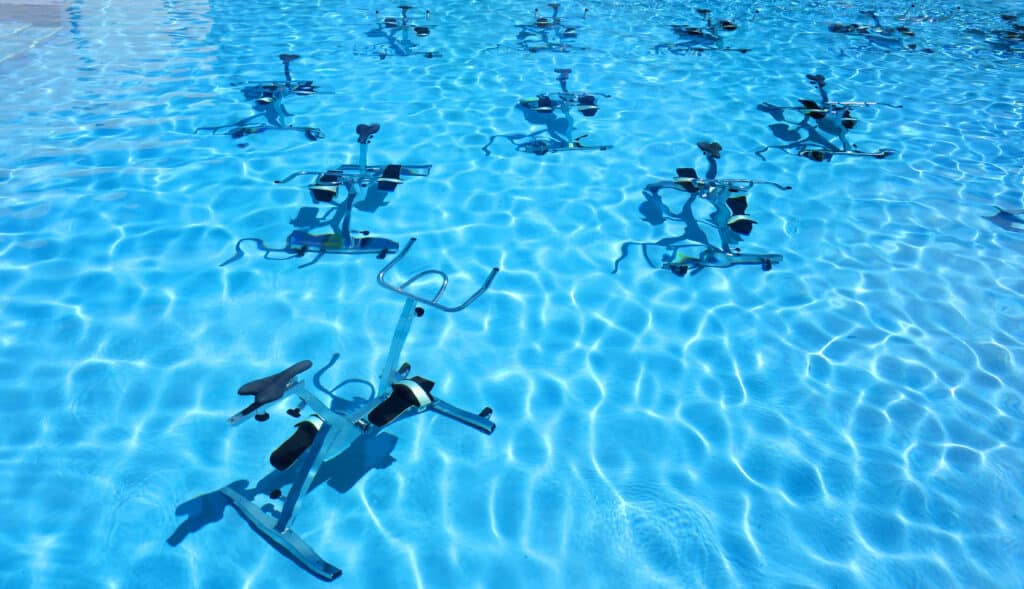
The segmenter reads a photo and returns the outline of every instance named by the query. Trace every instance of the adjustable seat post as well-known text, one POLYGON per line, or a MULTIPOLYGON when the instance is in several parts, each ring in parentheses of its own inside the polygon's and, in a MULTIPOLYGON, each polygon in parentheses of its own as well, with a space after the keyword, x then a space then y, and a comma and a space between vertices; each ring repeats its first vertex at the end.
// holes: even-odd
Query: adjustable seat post
POLYGON ((390 345, 388 356, 378 382, 378 393, 388 390, 390 384, 398 380, 398 374, 397 367, 414 318, 424 315, 424 309, 418 306, 416 301, 411 298, 407 298, 395 329, 390 345))
POLYGON ((571 69, 559 69, 555 71, 559 74, 558 80, 560 84, 561 89, 563 93, 568 94, 567 83, 571 69))

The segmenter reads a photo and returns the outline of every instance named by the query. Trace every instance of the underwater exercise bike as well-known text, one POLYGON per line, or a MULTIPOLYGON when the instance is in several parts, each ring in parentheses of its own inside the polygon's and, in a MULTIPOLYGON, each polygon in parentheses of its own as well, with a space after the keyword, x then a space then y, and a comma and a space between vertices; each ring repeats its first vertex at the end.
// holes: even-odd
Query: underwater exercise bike
POLYGON ((304 207, 292 224, 297 226, 316 227, 328 225, 334 230, 330 233, 316 234, 300 227, 289 234, 283 247, 270 247, 260 238, 243 238, 236 243, 236 254, 220 265, 232 263, 244 255, 240 244, 252 240, 267 259, 281 260, 313 254, 315 258, 301 267, 308 266, 326 254, 373 254, 382 259, 398 251, 398 241, 370 235, 368 231, 353 231, 350 227, 352 212, 357 197, 375 189, 381 193, 391 193, 407 179, 428 176, 432 166, 391 164, 383 166, 367 165, 368 146, 375 133, 380 130, 380 124, 357 124, 357 141, 360 147, 359 163, 342 165, 324 172, 298 171, 274 183, 286 183, 301 175, 317 175, 316 180, 308 187, 315 203, 332 205, 334 209, 328 220, 321 219, 315 207, 304 207), (283 254, 284 257, 269 257, 273 254, 283 254), (344 190, 344 197, 339 197, 340 190, 344 190))
MULTIPOLYGON (((574 45, 579 33, 579 26, 568 23, 560 15, 561 3, 553 2, 546 5, 553 10, 550 17, 540 15, 539 9, 535 9, 533 21, 526 24, 515 25, 519 30, 516 37, 515 49, 531 53, 550 51, 560 53, 586 48, 574 45)), ((586 19, 590 9, 585 8, 581 18, 586 19)))
MULTIPOLYGON (((382 17, 379 11, 376 11, 377 27, 368 33, 368 36, 376 39, 381 38, 383 42, 375 43, 361 51, 355 51, 355 55, 373 55, 382 60, 391 55, 401 57, 420 55, 429 59, 442 56, 440 51, 430 50, 416 51, 417 44, 410 38, 410 33, 419 38, 427 38, 432 32, 431 27, 423 24, 418 25, 410 21, 409 12, 415 8, 405 4, 397 6, 401 12, 401 17, 388 16, 382 17)), ((431 11, 427 9, 424 13, 424 19, 430 20, 431 11)))
POLYGON ((607 94, 588 92, 573 92, 568 90, 568 79, 573 70, 566 68, 555 68, 561 91, 554 93, 542 93, 529 97, 520 98, 516 106, 525 113, 527 121, 533 124, 544 124, 548 126, 547 130, 531 133, 494 135, 482 149, 488 155, 492 154, 490 148, 498 138, 507 139, 515 148, 517 152, 525 152, 540 156, 551 153, 567 151, 605 151, 611 149, 612 145, 583 145, 582 140, 586 138, 587 134, 575 136, 575 122, 572 115, 573 108, 587 118, 595 116, 599 110, 597 96, 611 98, 607 94))
POLYGON ((880 102, 850 101, 832 101, 825 90, 826 80, 822 74, 805 74, 807 78, 820 94, 820 102, 812 99, 799 99, 799 106, 782 106, 765 103, 760 103, 756 109, 769 114, 780 123, 769 125, 775 135, 791 142, 786 144, 765 146, 754 152, 764 160, 763 153, 769 149, 780 149, 816 162, 827 162, 838 156, 855 156, 885 159, 897 153, 891 149, 882 149, 874 151, 862 151, 849 141, 847 134, 859 123, 853 114, 855 108, 879 106, 901 109, 902 105, 880 102), (783 114, 788 111, 796 111, 804 117, 799 123, 789 122, 783 114), (831 135, 839 138, 840 146, 836 145, 825 135, 831 135), (801 130, 807 133, 806 137, 799 136, 801 130))
POLYGON ((206 132, 213 135, 229 135, 234 139, 238 139, 272 130, 283 130, 302 132, 311 142, 324 138, 323 132, 317 127, 297 127, 287 124, 292 115, 284 106, 284 100, 291 95, 309 96, 320 91, 312 80, 293 80, 290 67, 290 63, 301 58, 295 54, 281 54, 277 57, 283 62, 285 80, 281 81, 267 81, 243 82, 242 94, 247 100, 251 100, 256 114, 227 125, 198 127, 193 133, 206 132), (265 119, 263 123, 253 123, 260 118, 265 119))
POLYGON ((413 320, 423 315, 425 306, 453 314, 466 308, 488 289, 499 270, 494 267, 481 286, 459 305, 448 306, 439 302, 448 284, 448 276, 443 271, 432 269, 422 271, 397 285, 387 282, 386 275, 407 253, 416 240, 412 238, 398 255, 379 272, 377 279, 381 286, 406 298, 391 340, 390 347, 375 393, 365 405, 351 412, 339 412, 324 402, 296 376, 312 367, 312 361, 304 360, 276 374, 249 382, 239 389, 238 394, 254 397, 252 403, 227 420, 234 427, 253 417, 257 421, 268 421, 267 406, 291 395, 298 397, 299 405, 286 412, 292 417, 299 419, 303 410, 309 411, 309 416, 297 424, 294 433, 271 454, 270 462, 279 471, 284 471, 285 485, 291 485, 286 494, 277 488, 269 494, 271 499, 284 498, 280 508, 272 504, 260 506, 235 485, 225 486, 219 491, 252 527, 288 556, 320 578, 332 581, 342 574, 342 570, 325 560, 291 528, 302 499, 311 489, 321 466, 362 437, 373 435, 404 417, 432 411, 489 435, 495 430, 490 406, 475 414, 441 400, 435 393, 433 382, 420 376, 409 376, 412 367, 407 363, 399 364, 413 320), (410 292, 409 287, 431 277, 441 280, 436 293, 429 298, 410 292))
POLYGON ((666 221, 683 221, 688 227, 679 237, 667 237, 655 242, 626 242, 622 244, 620 257, 614 262, 612 273, 617 273, 620 262, 627 257, 630 246, 639 246, 647 264, 653 268, 667 269, 677 276, 697 273, 704 268, 726 268, 739 265, 758 265, 764 271, 769 271, 783 259, 781 254, 743 253, 731 247, 750 235, 757 221, 747 213, 748 194, 754 186, 765 185, 784 191, 792 190, 790 186, 771 181, 742 178, 717 178, 718 164, 723 148, 718 142, 702 141, 696 144, 708 161, 708 171, 702 179, 693 168, 676 168, 676 177, 670 181, 663 180, 651 183, 644 190, 646 201, 640 208, 651 223, 660 224, 666 221), (673 211, 662 201, 661 190, 681 191, 687 195, 685 204, 677 211, 673 211), (709 220, 697 220, 691 206, 698 200, 709 201, 715 208, 709 220), (710 225, 719 234, 720 244, 715 246, 698 225, 710 225), (648 248, 656 248, 664 250, 660 265, 653 260, 648 248), (696 257, 689 254, 690 248, 703 248, 696 257))
POLYGON ((731 20, 713 18, 711 10, 706 8, 697 8, 696 12, 705 20, 704 26, 682 25, 670 25, 670 27, 680 40, 674 43, 665 43, 654 46, 655 53, 659 53, 664 50, 676 54, 684 54, 693 53, 698 55, 706 51, 732 51, 746 54, 750 49, 729 47, 724 44, 724 34, 736 31, 740 27, 731 20))

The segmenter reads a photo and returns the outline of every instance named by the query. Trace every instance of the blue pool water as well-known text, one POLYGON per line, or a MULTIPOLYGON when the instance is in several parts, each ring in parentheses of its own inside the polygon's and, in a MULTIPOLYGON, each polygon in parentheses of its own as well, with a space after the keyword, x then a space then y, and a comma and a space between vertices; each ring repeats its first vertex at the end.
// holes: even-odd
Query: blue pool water
MULTIPOLYGON (((715 4, 715 15, 740 24, 727 43, 751 51, 655 52, 678 40, 670 25, 700 25, 691 2, 564 3, 561 15, 579 27, 564 51, 520 51, 515 34, 544 5, 441 1, 430 6, 432 34, 414 41, 437 56, 380 56, 375 12, 398 15, 391 4, 194 0, 153 3, 84 0, 30 7, 0 2, 0 111, 0 489, 0 587, 318 587, 324 584, 273 548, 211 494, 233 481, 257 481, 272 469, 266 460, 294 422, 280 411, 267 423, 230 428, 225 420, 248 402, 234 394, 240 385, 308 357, 327 389, 347 379, 376 379, 403 299, 375 283, 383 262, 367 255, 265 261, 252 244, 231 264, 237 240, 252 237, 280 247, 302 207, 314 206, 302 181, 275 185, 273 179, 357 161, 356 124, 378 122, 369 161, 433 164, 430 176, 409 181, 382 203, 356 205, 352 227, 415 245, 396 271, 447 270, 451 300, 467 296, 495 265, 502 271, 486 294, 460 314, 430 311, 413 326, 405 356, 448 400, 468 408, 493 407, 497 430, 489 438, 431 413, 398 423, 308 496, 293 527, 344 573, 345 587, 1018 587, 1024 585, 1024 453, 1024 236, 984 218, 1022 205, 1024 54, 991 42, 1019 7, 1008 1, 902 6, 785 0, 715 4), (682 224, 644 222, 644 188, 688 166, 706 172, 698 141, 720 142, 719 178, 760 178, 793 186, 788 192, 756 185, 747 199, 758 224, 741 248, 784 256, 771 272, 741 265, 682 277, 648 265, 636 248, 611 272, 625 242, 652 242, 682 234, 682 224), (903 105, 860 109, 851 137, 861 150, 893 149, 888 159, 845 157, 824 164, 760 146, 779 143, 759 105, 815 97, 804 74, 822 73, 832 98, 903 105), (517 99, 559 89, 554 68, 571 68, 570 90, 601 93, 599 114, 574 120, 584 143, 613 145, 611 150, 529 155, 500 137, 489 157, 482 149, 493 136, 542 131, 516 107, 517 99), (287 98, 291 125, 320 128, 322 141, 277 130, 240 138, 194 132, 253 115, 243 82, 281 79, 280 53, 299 54, 292 73, 318 83, 320 93, 287 98), (828 31, 827 22, 865 22, 865 8, 877 9, 884 22, 913 28, 915 50, 828 31)), ((341 393, 365 398, 366 388, 351 382, 341 393)), ((669 191, 666 204, 677 209, 685 193, 669 191)))

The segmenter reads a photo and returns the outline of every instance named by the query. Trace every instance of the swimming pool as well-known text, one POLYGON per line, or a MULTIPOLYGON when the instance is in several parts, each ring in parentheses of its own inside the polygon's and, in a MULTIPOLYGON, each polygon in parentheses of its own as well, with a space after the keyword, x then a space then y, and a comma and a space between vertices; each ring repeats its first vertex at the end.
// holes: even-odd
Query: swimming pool
MULTIPOLYGON (((396 424, 306 497, 294 527, 325 558, 343 569, 345 587, 851 587, 918 586, 1008 587, 1021 585, 1023 237, 984 218, 1022 205, 1022 54, 996 42, 1012 2, 918 3, 913 12, 852 3, 780 2, 716 4, 713 16, 739 24, 726 43, 749 51, 657 51, 681 41, 671 26, 703 23, 689 2, 564 3, 559 14, 578 32, 543 46, 516 36, 551 10, 543 5, 443 1, 411 13, 433 29, 406 56, 379 34, 378 19, 399 14, 392 4, 345 7, 327 3, 178 1, 146 6, 115 1, 0 6, 4 80, 0 186, 0 444, 3 462, 0 585, 14 587, 318 587, 320 581, 266 543, 234 510, 210 499, 225 484, 259 481, 295 420, 277 412, 268 423, 232 428, 225 421, 249 401, 234 394, 242 384, 309 358, 327 388, 348 379, 377 379, 403 299, 375 283, 384 262, 371 255, 267 260, 248 242, 243 257, 223 266, 244 237, 280 247, 311 200, 305 182, 273 183, 297 170, 320 170, 357 160, 356 124, 380 123, 368 155, 372 163, 430 164, 432 169, 379 201, 356 203, 352 224, 403 244, 418 239, 397 271, 446 270, 452 300, 469 296, 494 265, 502 268, 490 289, 462 313, 426 312, 411 332, 405 356, 454 403, 493 408, 497 431, 486 437, 430 413, 396 424), (654 242, 683 233, 677 220, 651 224, 645 188, 692 167, 703 177, 708 169, 697 142, 720 143, 719 177, 774 181, 793 189, 753 186, 746 202, 758 223, 741 248, 783 256, 769 273, 748 264, 676 276, 631 248, 611 273, 627 242, 654 242), (899 104, 859 109, 850 137, 861 150, 891 148, 895 156, 817 162, 774 148, 773 117, 756 107, 817 97, 808 74, 824 75, 831 99, 899 104), (612 148, 525 154, 501 137, 546 130, 517 100, 559 91, 557 68, 571 68, 570 90, 598 94, 597 115, 574 114, 571 141, 612 148), (248 81, 281 79, 280 54, 298 54, 291 71, 319 91, 286 99, 288 125, 318 128, 323 139, 274 130, 236 137, 195 132, 254 116, 254 103, 240 91, 248 81), (827 22, 864 23, 870 7, 884 23, 913 29, 913 43, 829 32, 827 22)), ((687 191, 671 190, 663 204, 676 211, 687 191)), ((366 397, 357 382, 341 392, 366 397)))

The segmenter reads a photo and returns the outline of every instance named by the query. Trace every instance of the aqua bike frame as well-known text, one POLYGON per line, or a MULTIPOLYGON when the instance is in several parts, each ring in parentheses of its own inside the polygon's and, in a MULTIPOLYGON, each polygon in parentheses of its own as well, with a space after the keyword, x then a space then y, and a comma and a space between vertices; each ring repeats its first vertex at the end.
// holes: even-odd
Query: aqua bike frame
MULTIPOLYGON (((410 31, 418 37, 428 37, 431 32, 429 26, 410 24, 408 13, 414 7, 407 5, 400 5, 401 15, 400 20, 394 17, 378 18, 378 29, 374 32, 387 39, 386 43, 378 44, 377 55, 384 60, 388 55, 388 49, 393 50, 395 56, 404 57, 420 54, 427 58, 440 57, 440 52, 428 51, 418 52, 414 50, 417 45, 410 38, 410 31), (400 32, 400 38, 395 34, 400 32)), ((431 16, 428 9, 425 14, 427 19, 431 16)))
POLYGON ((750 49, 728 47, 724 45, 724 33, 735 31, 739 27, 734 23, 728 20, 720 20, 716 23, 713 19, 709 9, 697 8, 696 12, 705 19, 705 27, 685 25, 671 25, 671 29, 683 40, 673 43, 665 43, 654 46, 655 53, 665 50, 675 54, 690 53, 701 53, 705 51, 733 51, 746 54, 750 49))
POLYGON ((844 24, 840 23, 832 23, 827 26, 830 32, 861 36, 880 46, 895 46, 912 49, 916 48, 916 44, 909 44, 905 45, 904 40, 915 36, 913 31, 905 25, 893 26, 883 25, 877 13, 872 10, 859 12, 863 15, 870 16, 874 22, 874 26, 855 23, 844 24))
POLYGON ((359 124, 356 129, 360 148, 359 163, 354 165, 345 165, 323 172, 304 171, 296 172, 274 183, 286 183, 301 175, 316 175, 318 179, 308 186, 312 197, 318 203, 331 203, 338 207, 342 222, 333 226, 335 233, 325 234, 313 234, 300 230, 293 231, 288 237, 284 248, 269 248, 261 240, 250 238, 240 240, 236 246, 236 255, 225 263, 229 263, 242 256, 240 244, 248 240, 256 241, 257 247, 268 257, 273 253, 286 254, 290 257, 301 256, 310 253, 318 255, 312 263, 327 253, 352 254, 375 254, 382 258, 397 251, 399 244, 395 241, 380 237, 368 236, 368 232, 362 232, 363 236, 353 236, 350 226, 353 206, 358 195, 375 182, 378 190, 391 193, 407 178, 429 176, 432 165, 401 165, 371 166, 367 164, 369 142, 381 126, 374 124, 359 124), (345 189, 345 197, 342 201, 337 200, 340 187, 345 189))
MULTIPOLYGON (((228 420, 235 427, 254 415, 265 420, 267 416, 259 412, 262 407, 293 394, 300 398, 299 410, 307 408, 323 422, 307 447, 298 449, 298 454, 285 469, 287 480, 285 484, 291 484, 282 507, 269 513, 231 486, 225 486, 220 491, 250 525, 268 540, 318 577, 329 581, 338 578, 343 572, 319 556, 291 527, 303 496, 309 491, 321 465, 361 436, 371 435, 406 416, 430 410, 487 434, 491 434, 496 426, 490 418, 491 410, 486 408, 478 414, 458 408, 427 393, 428 400, 416 406, 409 406, 380 426, 373 423, 371 413, 390 399, 383 391, 416 385, 407 380, 411 367, 407 364, 398 365, 413 319, 423 315, 422 304, 451 314, 467 307, 488 289, 499 270, 493 268, 480 288, 459 305, 447 306, 439 302, 447 286, 448 276, 440 270, 425 270, 396 286, 388 283, 385 276, 406 254, 414 242, 413 238, 393 260, 379 272, 377 281, 385 288, 407 298, 393 334, 387 359, 379 377, 378 388, 364 410, 351 414, 344 414, 333 410, 306 387, 303 382, 291 376, 281 392, 270 399, 257 399, 254 403, 228 420), (432 299, 411 293, 407 289, 415 283, 429 276, 440 277, 441 283, 432 299)), ((313 364, 305 360, 278 375, 257 382, 294 374, 307 369, 313 364)))
MULTIPOLYGON (((705 267, 725 268, 736 265, 758 265, 765 271, 771 270, 774 265, 782 262, 782 256, 777 254, 743 254, 731 251, 724 245, 722 249, 709 245, 693 244, 669 246, 667 254, 663 257, 661 267, 670 270, 678 276, 683 276, 692 270, 696 272, 705 267), (682 250, 689 247, 706 247, 698 257, 683 255, 682 250)), ((729 199, 729 195, 749 190, 757 185, 767 185, 782 190, 792 190, 791 186, 769 181, 746 179, 699 178, 693 168, 677 168, 677 175, 672 184, 662 183, 663 187, 687 192, 694 198, 712 199, 716 197, 729 199)), ((732 218, 745 217, 745 207, 738 213, 730 208, 732 218)), ((715 165, 718 154, 710 155, 705 152, 710 164, 715 165)), ((660 205, 668 218, 671 213, 664 204, 660 205)), ((646 244, 642 244, 645 258, 653 266, 646 252, 646 244)), ((715 228, 722 229, 721 225, 715 224, 715 228)), ((700 144, 703 151, 705 144, 700 144)))
POLYGON ((284 124, 291 115, 284 107, 283 100, 292 94, 301 95, 309 95, 317 93, 316 85, 312 80, 293 81, 289 63, 300 58, 296 54, 280 54, 279 59, 283 62, 285 81, 243 82, 242 93, 247 100, 253 100, 256 114, 229 125, 211 126, 197 128, 194 133, 204 131, 217 135, 225 134, 237 139, 271 130, 286 130, 302 132, 312 141, 324 138, 323 131, 314 127, 296 127, 284 124), (266 119, 267 123, 252 123, 261 117, 266 119))
POLYGON ((763 158, 763 153, 772 148, 788 151, 795 148, 795 154, 817 162, 829 161, 836 156, 856 156, 883 159, 895 154, 894 150, 886 149, 870 152, 856 149, 847 136, 848 131, 854 128, 857 122, 853 117, 853 109, 863 107, 880 106, 901 109, 902 105, 880 102, 850 101, 834 101, 830 99, 825 88, 826 83, 823 74, 809 74, 805 76, 820 93, 820 102, 808 99, 799 99, 800 106, 781 106, 763 102, 758 108, 767 112, 778 111, 780 115, 784 111, 796 111, 803 115, 804 119, 798 123, 793 123, 782 118, 777 119, 789 125, 792 131, 794 125, 807 131, 809 136, 788 144, 765 146, 754 153, 763 158), (821 128, 821 122, 827 119, 835 126, 837 133, 829 133, 836 135, 841 143, 838 147, 832 144, 830 140, 820 139, 816 141, 811 139, 811 132, 815 129, 807 124, 809 120, 814 121, 817 128, 821 128))
MULTIPOLYGON (((547 4, 552 10, 551 18, 540 16, 539 9, 535 9, 533 22, 525 25, 515 25, 521 31, 517 36, 519 43, 519 48, 531 52, 535 52, 544 50, 565 51, 573 47, 567 43, 577 40, 578 31, 577 27, 563 22, 562 18, 559 16, 560 4, 556 2, 547 4), (531 42, 539 43, 534 46, 531 42)), ((585 9, 583 15, 584 20, 589 10, 585 9)))
POLYGON ((554 138, 550 140, 538 139, 515 144, 518 151, 524 151, 542 155, 546 153, 573 150, 595 150, 604 151, 610 149, 611 145, 590 146, 581 144, 580 140, 587 138, 586 134, 574 138, 575 124, 571 111, 575 107, 585 117, 594 117, 598 111, 597 97, 611 98, 609 95, 600 93, 572 92, 567 89, 567 83, 572 70, 567 68, 558 68, 554 70, 558 75, 560 91, 555 95, 541 94, 531 98, 521 98, 518 103, 522 108, 542 114, 560 111, 566 123, 566 128, 562 133, 567 139, 563 141, 554 138))

